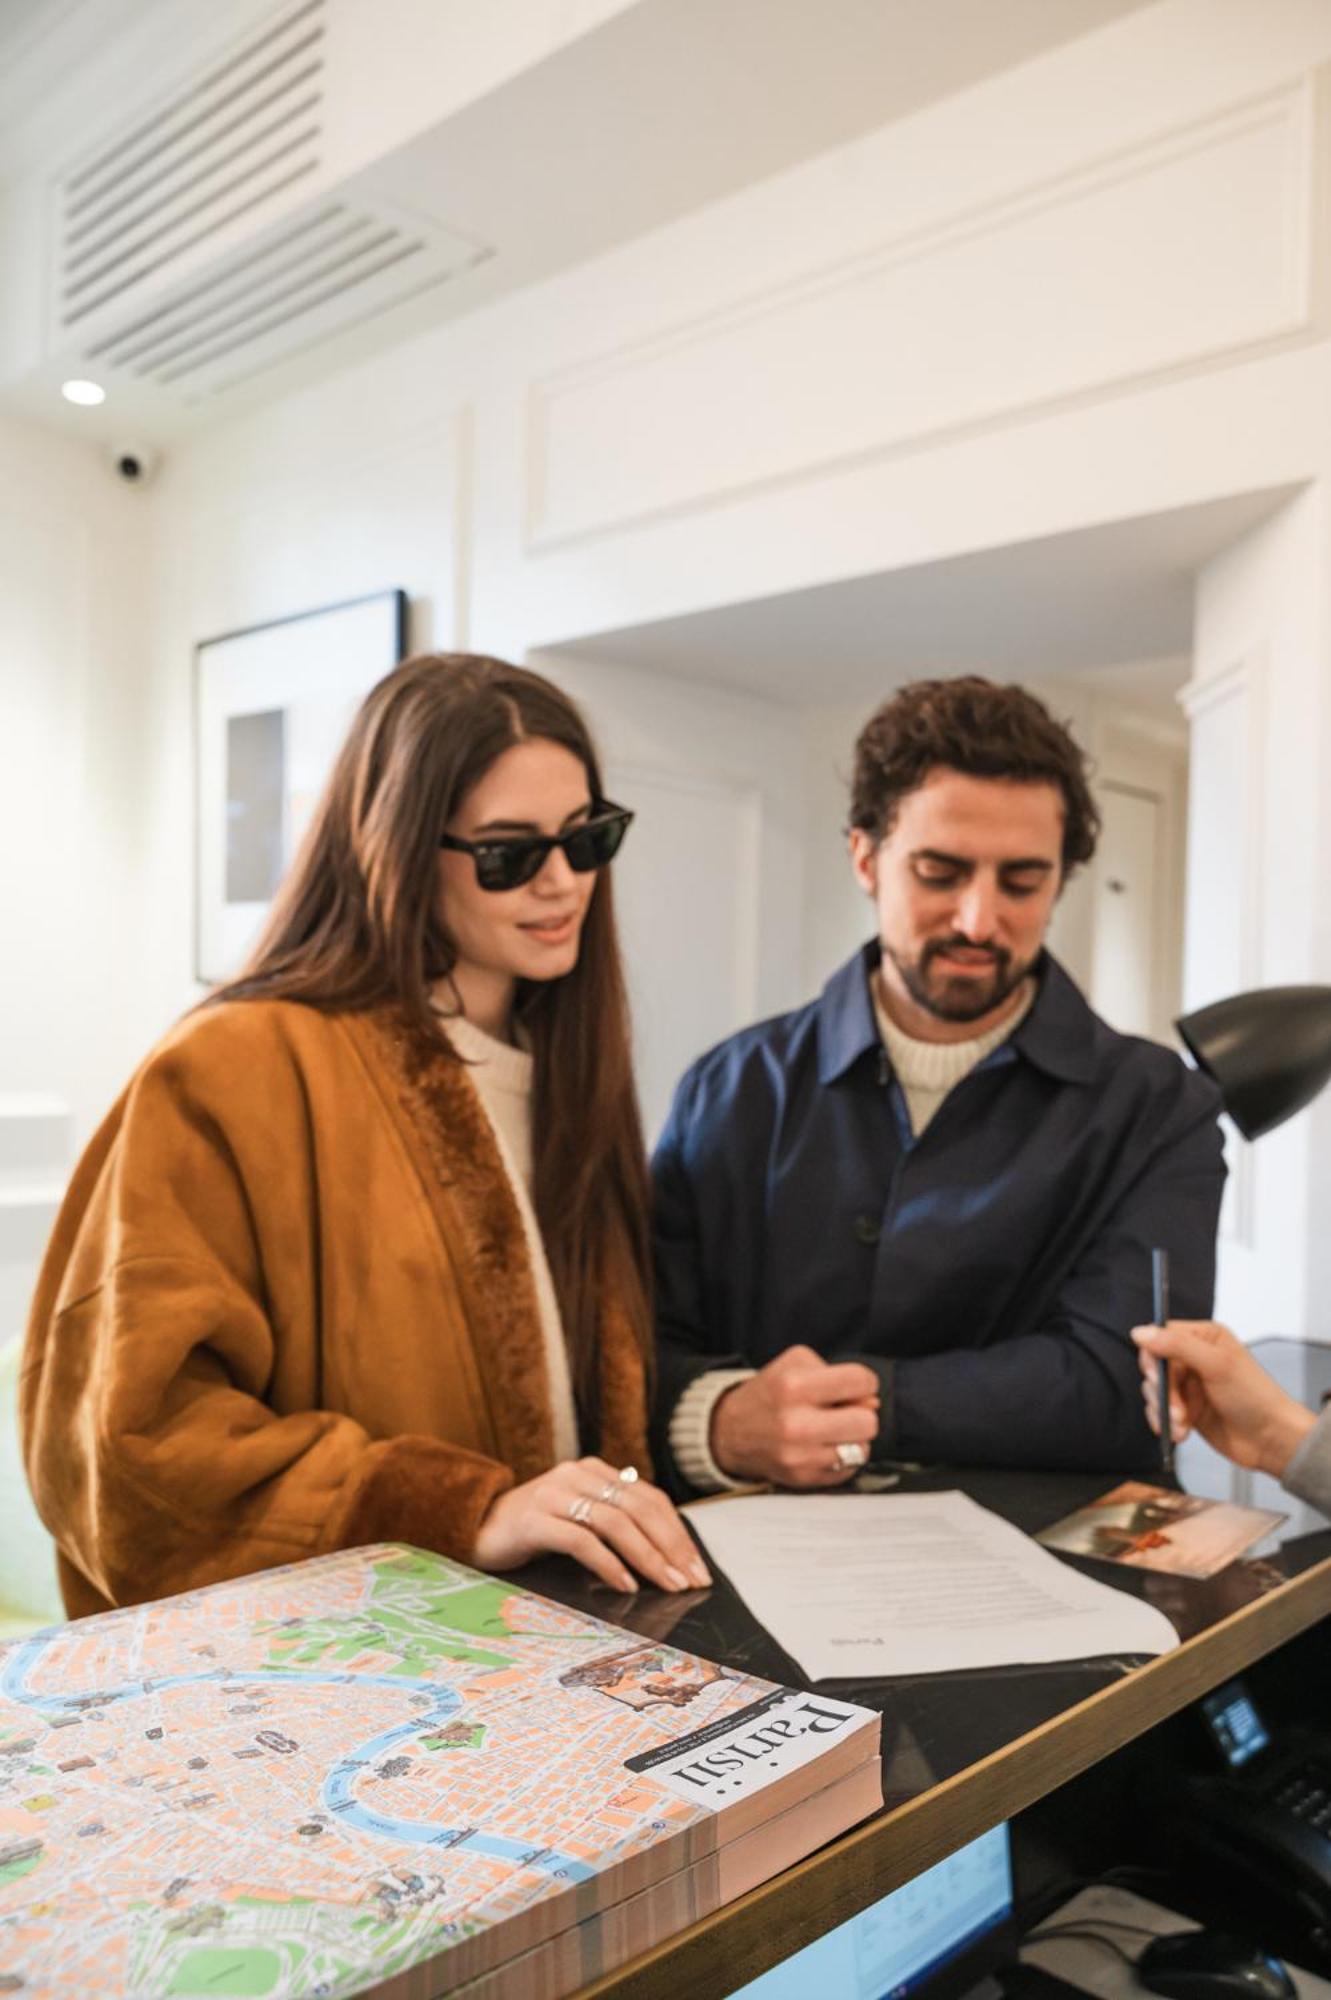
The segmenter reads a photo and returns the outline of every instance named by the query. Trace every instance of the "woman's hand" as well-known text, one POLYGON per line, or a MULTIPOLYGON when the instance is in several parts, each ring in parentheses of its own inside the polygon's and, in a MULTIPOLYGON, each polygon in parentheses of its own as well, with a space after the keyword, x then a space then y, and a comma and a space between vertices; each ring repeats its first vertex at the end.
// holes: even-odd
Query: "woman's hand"
POLYGON ((549 1551, 570 1555, 617 1592, 630 1592, 639 1586, 629 1567, 658 1588, 674 1592, 710 1586, 711 1578, 675 1507, 660 1489, 635 1477, 626 1479, 598 1457, 564 1462, 498 1497, 483 1520, 470 1560, 489 1571, 506 1571, 549 1551))
POLYGON ((1280 1478, 1315 1416, 1282 1390, 1230 1330, 1215 1322, 1170 1321, 1166 1327, 1140 1326, 1131 1331, 1139 1352, 1148 1421, 1158 1434, 1160 1426, 1156 1360, 1170 1360, 1170 1423, 1173 1439, 1182 1440, 1194 1427, 1216 1449, 1241 1466, 1266 1471, 1280 1478))

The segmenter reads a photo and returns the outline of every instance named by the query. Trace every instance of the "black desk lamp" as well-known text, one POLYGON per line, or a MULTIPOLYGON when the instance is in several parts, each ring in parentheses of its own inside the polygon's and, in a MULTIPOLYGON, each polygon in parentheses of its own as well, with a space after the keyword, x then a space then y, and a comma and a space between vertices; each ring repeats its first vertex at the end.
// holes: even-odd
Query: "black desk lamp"
MULTIPOLYGON (((1178 1018, 1174 1026, 1201 1070, 1209 1074, 1220 1089, 1224 1108, 1245 1139, 1256 1140, 1309 1105, 1331 1078, 1331 987, 1306 985, 1258 989, 1232 996, 1178 1018)), ((1167 1473, 1173 1472, 1173 1444, 1166 1414, 1161 1429, 1162 1466, 1167 1473)), ((1162 1413, 1169 1408, 1169 1363, 1158 1361, 1158 1397, 1162 1413)), ((1163 1306, 1157 1302, 1155 1317, 1160 1324, 1168 1317, 1167 1287, 1163 1306)))
POLYGON ((1257 989, 1216 1002, 1177 1019, 1175 1027, 1200 1068, 1211 1076, 1220 1089, 1227 1112, 1245 1139, 1257 1139, 1308 1105, 1331 1078, 1331 987, 1309 985, 1257 989))

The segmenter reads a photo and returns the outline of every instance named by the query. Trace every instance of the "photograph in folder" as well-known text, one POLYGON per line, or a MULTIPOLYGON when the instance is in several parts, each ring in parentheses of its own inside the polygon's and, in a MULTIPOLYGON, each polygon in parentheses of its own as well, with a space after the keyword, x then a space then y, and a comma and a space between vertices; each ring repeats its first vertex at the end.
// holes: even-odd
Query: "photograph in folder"
POLYGON ((23 2000, 82 1992, 105 1996, 417 1996, 459 1991, 489 2000, 556 2000, 792 1863, 880 1806, 879 1715, 851 1704, 774 1685, 630 1633, 429 1553, 388 1545, 347 1551, 47 1630, 0 1647, 0 1968, 23 2000))

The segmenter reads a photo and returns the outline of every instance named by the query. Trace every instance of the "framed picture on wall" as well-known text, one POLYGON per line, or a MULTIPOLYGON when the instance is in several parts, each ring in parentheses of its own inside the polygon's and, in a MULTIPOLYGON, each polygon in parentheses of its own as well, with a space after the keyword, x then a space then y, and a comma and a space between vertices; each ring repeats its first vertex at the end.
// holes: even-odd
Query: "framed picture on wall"
POLYGON ((355 710, 368 690, 405 655, 407 598, 396 588, 221 635, 196 646, 196 977, 210 985, 234 976, 256 938, 280 880, 298 846, 355 710))

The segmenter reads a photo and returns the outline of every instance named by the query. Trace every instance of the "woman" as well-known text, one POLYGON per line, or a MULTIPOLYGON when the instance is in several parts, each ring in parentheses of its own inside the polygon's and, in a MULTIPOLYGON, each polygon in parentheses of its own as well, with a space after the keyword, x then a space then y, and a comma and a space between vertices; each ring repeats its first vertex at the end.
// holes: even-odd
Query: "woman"
POLYGON ((75 1171, 35 1297, 20 1393, 28 1467, 39 1509, 58 1542, 62 1590, 74 1616, 347 1546, 400 1539, 502 1571, 550 1549, 571 1554, 614 1589, 633 1588, 633 1572, 671 1590, 708 1579, 672 1505, 646 1481, 645 1411, 649 1324, 645 1171, 610 890, 606 869, 632 816, 605 802, 595 752, 574 704, 543 678, 491 659, 422 655, 389 674, 363 704, 255 955, 241 977, 178 1025, 134 1077, 75 1171))

